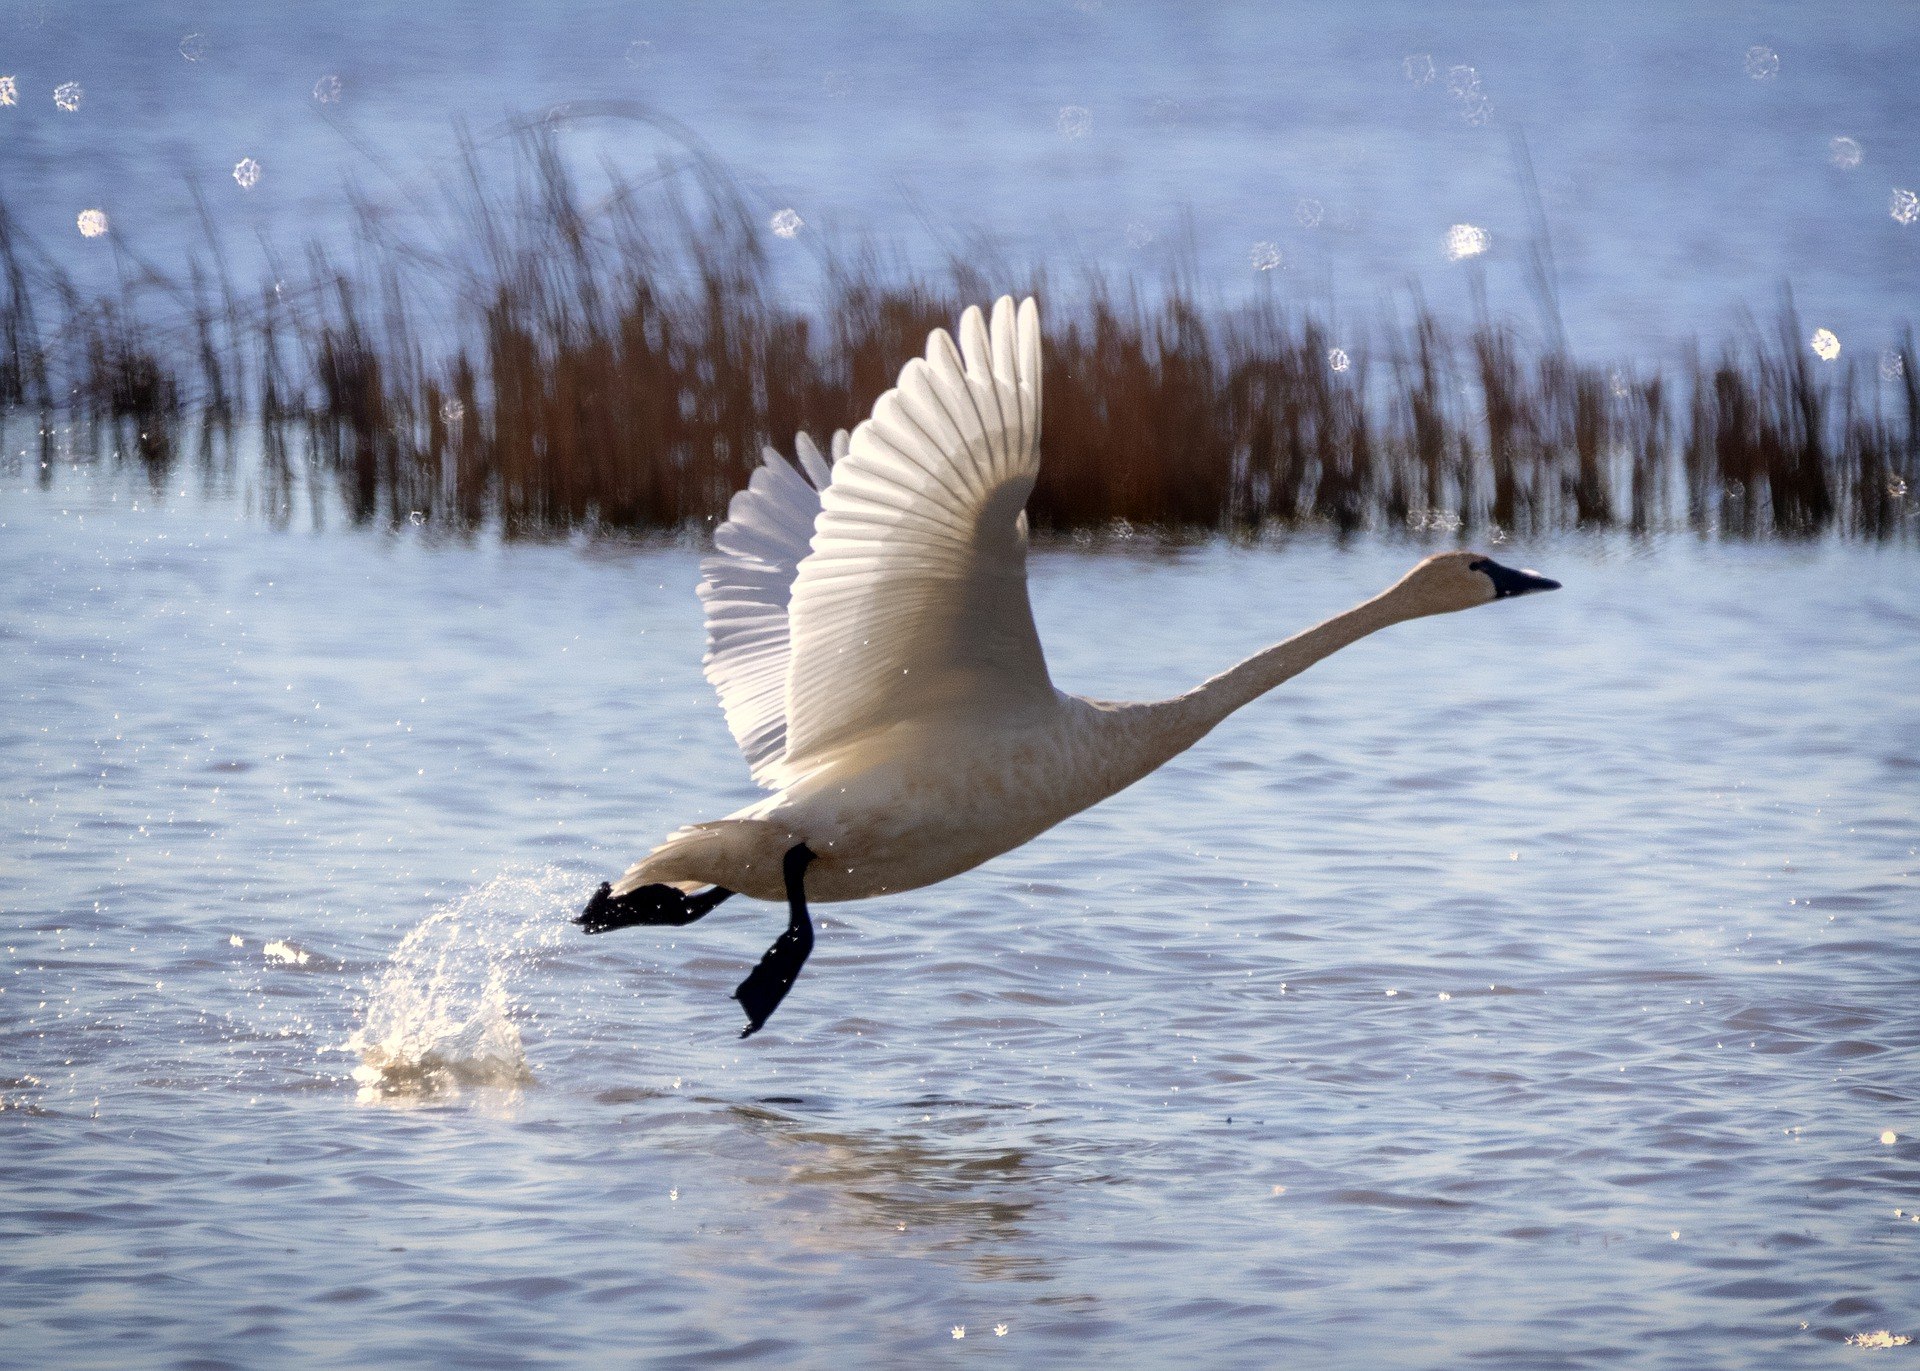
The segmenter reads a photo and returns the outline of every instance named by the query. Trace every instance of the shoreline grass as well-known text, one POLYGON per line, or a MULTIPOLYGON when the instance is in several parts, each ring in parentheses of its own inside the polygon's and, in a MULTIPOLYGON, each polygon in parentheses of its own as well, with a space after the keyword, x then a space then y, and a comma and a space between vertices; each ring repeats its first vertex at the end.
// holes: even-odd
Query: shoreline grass
POLYGON ((455 529, 496 523, 508 537, 685 528, 718 519, 768 444, 857 423, 934 326, 950 326, 962 307, 1010 290, 1042 293, 1047 361, 1042 475, 1028 510, 1036 532, 1132 527, 1242 534, 1313 525, 1344 533, 1405 526, 1520 535, 1567 528, 1689 529, 1726 536, 1911 538, 1920 521, 1920 384, 1911 337, 1874 364, 1816 361, 1786 296, 1772 326, 1659 370, 1587 365, 1488 316, 1451 328, 1422 309, 1336 340, 1324 321, 1275 299, 1208 307, 1186 282, 995 280, 959 261, 938 279, 885 268, 871 255, 823 259, 813 307, 787 299, 768 260, 761 217, 726 173, 697 152, 642 183, 608 172, 611 193, 590 203, 545 125, 527 125, 502 153, 463 144, 462 176, 444 192, 460 239, 445 252, 400 239, 367 209, 351 243, 308 249, 303 274, 237 287, 209 227, 206 257, 169 276, 119 246, 120 289, 90 298, 0 210, 0 407, 88 423, 158 475, 246 423, 260 426, 269 499, 307 462, 331 474, 355 522, 423 520, 455 529))

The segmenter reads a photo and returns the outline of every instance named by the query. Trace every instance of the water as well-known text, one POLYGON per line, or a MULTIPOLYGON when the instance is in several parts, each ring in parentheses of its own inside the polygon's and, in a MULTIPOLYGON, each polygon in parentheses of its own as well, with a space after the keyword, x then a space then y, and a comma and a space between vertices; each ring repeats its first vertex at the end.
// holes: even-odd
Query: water
POLYGON ((487 145, 516 116, 554 116, 566 154, 587 171, 603 156, 634 177, 685 150, 649 125, 577 112, 628 100, 678 121, 749 183, 776 263, 807 265, 823 240, 941 267, 953 252, 995 276, 1003 259, 1071 279, 1080 261, 1155 281, 1176 268, 1223 295, 1265 289, 1333 311, 1351 336, 1412 281, 1448 317, 1465 314, 1470 283, 1483 276, 1496 310, 1536 323, 1526 284, 1532 226, 1512 139, 1527 136, 1573 345, 1599 357, 1660 356, 1690 336, 1725 339, 1748 313, 1770 316, 1782 281, 1792 281, 1808 328, 1830 327, 1850 356, 1873 357, 1912 312, 1920 229, 1895 221, 1896 191, 1920 191, 1920 106, 1910 96, 1920 34, 1913 4, 1854 0, 1641 7, 1391 4, 1140 6, 1105 0, 896 9, 861 5, 570 5, 566 17, 502 0, 173 9, 117 1, 19 0, 0 7, 0 74, 15 76, 19 103, 0 109, 0 165, 8 208, 57 262, 109 285, 139 268, 115 244, 172 273, 202 233, 191 182, 251 289, 266 238, 296 276, 310 235, 342 260, 349 182, 395 232, 418 230, 413 211, 458 173, 453 122, 487 145), (1448 229, 1463 222, 1488 232, 1489 251, 1470 265, 1447 261, 1448 229), (87 208, 107 213, 113 234, 89 243, 75 228, 87 208), (76 111, 57 109, 51 92, 70 81, 85 91, 76 111), (806 226, 784 240, 770 224, 788 209, 806 226), (1835 161, 1835 138, 1857 145, 1858 162, 1835 161), (251 185, 233 175, 245 158, 257 165, 251 185))
MULTIPOLYGON (((691 544, 507 545, 341 529, 325 496, 275 533, 236 495, 57 470, 49 488, 0 492, 0 796, 5 955, 0 1011, 4 1365, 304 1366, 895 1365, 991 1356, 1019 1366, 1852 1366, 1848 1335, 1920 1333, 1920 999, 1914 995, 1920 648, 1913 549, 1570 539, 1500 551, 1567 582, 1556 595, 1398 627, 1317 667, 1140 786, 981 870, 925 892, 819 910, 820 947, 787 1005, 748 1043, 728 993, 782 926, 775 907, 736 900, 694 928, 582 938, 566 922, 592 887, 680 821, 724 814, 751 792, 699 669, 691 544)), ((1384 585, 1422 551, 1414 541, 1165 550, 1140 539, 1037 553, 1034 600, 1057 680, 1114 696, 1167 693, 1384 585)))

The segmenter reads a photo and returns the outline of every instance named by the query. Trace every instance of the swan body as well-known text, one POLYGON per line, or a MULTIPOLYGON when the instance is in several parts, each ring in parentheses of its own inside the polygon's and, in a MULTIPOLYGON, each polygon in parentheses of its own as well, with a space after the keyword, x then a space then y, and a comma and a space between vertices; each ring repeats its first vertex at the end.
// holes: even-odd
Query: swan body
POLYGON ((793 464, 773 450, 732 505, 702 571, 709 641, 705 667, 755 780, 772 793, 727 817, 682 828, 597 895, 579 921, 592 933, 632 924, 690 923, 732 893, 790 903, 790 928, 738 992, 755 1032, 790 987, 813 940, 805 902, 861 899, 926 886, 974 868, 1148 775, 1238 709, 1334 651, 1391 624, 1558 586, 1468 551, 1431 556, 1378 596, 1269 648, 1173 699, 1141 703, 1092 700, 1056 690, 1048 675, 1026 592, 1026 502, 1039 467, 1041 368, 1037 306, 1001 298, 988 321, 977 308, 962 316, 959 343, 938 329, 863 425, 832 440, 832 463, 802 434, 793 464))

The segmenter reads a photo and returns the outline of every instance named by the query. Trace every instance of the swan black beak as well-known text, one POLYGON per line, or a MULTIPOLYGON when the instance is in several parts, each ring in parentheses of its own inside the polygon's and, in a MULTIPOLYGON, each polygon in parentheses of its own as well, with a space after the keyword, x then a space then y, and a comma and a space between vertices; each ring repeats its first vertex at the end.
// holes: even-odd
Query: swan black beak
POLYGON ((1483 558, 1470 564, 1470 569, 1484 573, 1492 582, 1495 589, 1495 599, 1501 599, 1561 588, 1561 583, 1528 570, 1518 570, 1504 566, 1489 559, 1483 558))

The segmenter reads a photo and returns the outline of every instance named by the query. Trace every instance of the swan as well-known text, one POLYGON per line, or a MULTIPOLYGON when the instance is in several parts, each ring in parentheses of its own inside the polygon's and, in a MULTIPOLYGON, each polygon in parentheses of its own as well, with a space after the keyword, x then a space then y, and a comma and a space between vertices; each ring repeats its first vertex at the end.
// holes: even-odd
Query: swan
POLYGON ((728 816, 677 829, 615 882, 602 883, 576 921, 590 935, 631 926, 689 925, 735 894, 788 903, 789 925, 734 993, 749 1019, 742 1038, 759 1031, 793 985, 815 942, 807 901, 850 901, 925 887, 976 867, 1150 774, 1241 708, 1337 650, 1394 623, 1558 588, 1558 582, 1463 550, 1427 557, 1383 593, 1258 653, 1181 695, 1153 702, 1112 702, 1062 693, 1051 682, 1028 600, 1026 501, 1035 484, 1040 448, 1042 368, 1038 306, 1001 297, 987 319, 976 306, 961 316, 958 341, 939 329, 860 426, 831 440, 832 463, 801 433, 794 463, 769 447, 745 490, 735 495, 701 570, 707 641, 704 667, 755 782, 772 793, 728 816))

